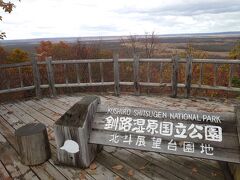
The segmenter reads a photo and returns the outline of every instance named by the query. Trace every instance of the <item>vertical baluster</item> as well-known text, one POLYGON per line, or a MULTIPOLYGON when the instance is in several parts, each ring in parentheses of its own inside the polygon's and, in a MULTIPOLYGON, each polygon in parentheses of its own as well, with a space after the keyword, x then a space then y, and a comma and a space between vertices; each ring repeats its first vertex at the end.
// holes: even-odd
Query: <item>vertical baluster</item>
POLYGON ((147 81, 149 84, 150 80, 150 62, 148 62, 147 65, 147 81))
POLYGON ((160 65, 160 84, 164 83, 163 82, 163 62, 161 62, 160 65))
MULTIPOLYGON (((41 97, 41 81, 39 68, 37 63, 37 59, 36 57, 32 57, 32 70, 34 83, 36 95, 37 97, 41 97)), ((50 62, 51 63, 51 59, 50 62)), ((51 64, 49 65, 51 66, 51 64)))
POLYGON ((217 82, 217 64, 215 62, 214 67, 214 80, 213 85, 216 86, 217 82))
POLYGON ((67 67, 66 66, 68 65, 64 64, 64 71, 65 83, 68 84, 68 78, 67 71, 67 67))
POLYGON ((115 95, 118 96, 120 95, 120 84, 119 69, 119 64, 118 60, 119 58, 119 54, 115 53, 113 55, 113 62, 114 78, 114 87, 115 95))
POLYGON ((200 88, 202 86, 202 82, 203 72, 203 63, 200 63, 200 69, 199 82, 198 83, 200 88))
POLYGON ((139 55, 134 54, 133 70, 134 82, 135 95, 139 95, 140 93, 139 78, 139 55))
POLYGON ((10 84, 11 84, 10 80, 10 76, 8 70, 10 69, 5 69, 5 73, 6 77, 5 77, 7 80, 7 89, 10 89, 10 84))
POLYGON ((80 75, 79 72, 80 74, 79 69, 79 64, 75 64, 76 71, 77 77, 77 83, 80 84, 80 75))
POLYGON ((18 67, 18 70, 20 82, 21 87, 23 87, 23 83, 22 74, 21 67, 18 67))
POLYGON ((88 68, 89 78, 89 82, 92 83, 92 78, 91 65, 92 64, 88 63, 88 68))
POLYGON ((172 97, 175 98, 177 97, 177 93, 178 81, 178 73, 179 63, 178 65, 179 58, 178 56, 174 56, 173 58, 172 56, 172 97))
POLYGON ((52 57, 47 57, 46 60, 47 70, 49 85, 49 87, 52 93, 52 96, 56 96, 56 90, 55 83, 54 72, 52 62, 52 57))
POLYGON ((103 63, 102 62, 98 65, 100 65, 100 70, 101 80, 102 84, 104 82, 103 69, 103 63))
POLYGON ((232 83, 233 69, 233 64, 230 64, 229 75, 229 82, 228 86, 231 87, 232 87, 232 83))
MULTIPOLYGON (((150 80, 150 62, 148 62, 147 65, 147 81, 149 84, 150 80)), ((147 92, 149 95, 149 85, 147 88, 147 92)))
POLYGON ((190 95, 191 88, 192 74, 192 57, 190 56, 189 55, 186 59, 186 67, 185 72, 186 76, 185 89, 186 87, 185 92, 185 96, 187 99, 190 95))

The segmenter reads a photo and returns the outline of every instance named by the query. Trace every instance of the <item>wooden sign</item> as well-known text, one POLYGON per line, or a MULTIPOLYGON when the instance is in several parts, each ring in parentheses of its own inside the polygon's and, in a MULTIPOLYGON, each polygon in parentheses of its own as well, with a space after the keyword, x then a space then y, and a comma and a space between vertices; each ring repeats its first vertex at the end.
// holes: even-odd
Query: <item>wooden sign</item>
MULTIPOLYGON (((240 114, 239 106, 235 108, 236 112, 234 113, 206 113, 183 111, 177 111, 158 109, 152 109, 136 107, 106 106, 98 104, 93 116, 91 113, 92 119, 88 119, 90 127, 88 133, 85 137, 89 138, 87 142, 91 144, 106 145, 157 152, 194 157, 210 159, 229 162, 240 163, 239 136, 238 125, 240 114)), ((64 141, 68 140, 72 140, 73 136, 62 135, 67 131, 61 133, 62 140, 60 145, 58 141, 59 137, 56 137, 59 148, 63 146, 64 141)), ((61 126, 68 125, 57 122, 56 124, 61 126)), ((84 167, 86 167, 90 164, 85 164, 84 167)), ((56 135, 59 136, 58 129, 56 135)), ((62 117, 67 118, 66 114, 62 117)), ((79 136, 78 139, 83 138, 79 136)), ((66 162, 60 161, 64 164, 66 162)))

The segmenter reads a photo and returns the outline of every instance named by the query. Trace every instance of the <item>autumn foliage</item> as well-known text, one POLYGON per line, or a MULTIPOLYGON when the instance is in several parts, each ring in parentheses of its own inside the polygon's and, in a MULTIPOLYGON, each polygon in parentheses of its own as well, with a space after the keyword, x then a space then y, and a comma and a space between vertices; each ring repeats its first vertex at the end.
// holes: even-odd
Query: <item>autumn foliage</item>
MULTIPOLYGON (((102 48, 101 43, 98 42, 90 44, 83 43, 79 41, 75 43, 66 43, 61 41, 57 43, 55 43, 48 41, 42 41, 36 48, 36 56, 38 61, 45 61, 47 57, 51 56, 54 61, 63 60, 103 59, 111 59, 113 55, 111 50, 102 48)), ((82 63, 78 66, 75 64, 69 64, 65 65, 61 64, 54 65, 54 75, 56 84, 75 83, 79 81, 82 83, 89 83, 89 67, 87 63, 82 63), (79 75, 79 79, 77 79, 77 74, 79 75)), ((139 68, 140 82, 148 82, 148 76, 150 82, 171 83, 172 68, 171 63, 163 63, 162 68, 160 63, 151 63, 141 62, 139 68), (162 72, 159 71, 161 67, 162 72)), ((0 63, 4 64, 25 62, 31 60, 29 53, 20 49, 14 49, 10 51, 6 51, 3 47, 0 47, 0 63)), ((3 79, 0 85, 0 89, 14 88, 19 87, 20 82, 19 69, 15 68, 10 68, 1 70, 0 78, 3 79)), ((173 52, 178 54, 182 58, 186 58, 187 56, 191 56, 195 59, 203 59, 208 58, 208 54, 203 51, 195 49, 191 43, 187 43, 185 51, 173 52)), ((230 66, 224 64, 217 67, 217 85, 228 87, 229 81, 229 76, 230 66)), ((133 81, 133 73, 132 62, 127 63, 119 63, 120 71, 120 81, 124 81, 128 82, 133 81)), ((203 72, 202 85, 213 85, 214 77, 214 64, 203 64, 203 72)), ((113 91, 113 87, 94 87, 88 88, 84 87, 78 88, 58 88, 60 93, 79 91, 89 92, 90 91, 113 91)), ((192 95, 211 96, 232 96, 233 94, 222 91, 206 90, 200 90, 192 89, 192 95)), ((29 86, 33 85, 33 79, 31 66, 21 68, 22 77, 24 86, 29 86)), ((113 76, 113 63, 103 63, 104 79, 105 82, 114 81, 113 76)), ((91 66, 92 82, 101 82, 100 68, 99 63, 92 63, 91 66)), ((159 93, 160 91, 165 94, 171 92, 171 88, 167 87, 159 88, 146 87, 141 89, 141 92, 154 93, 159 93)), ((143 54, 151 51, 146 51, 146 48, 159 46, 160 45, 145 46, 142 44, 146 41, 141 41, 140 43, 134 44, 141 56, 148 57, 148 54, 143 54)), ((193 63, 193 72, 192 83, 197 84, 199 83, 200 67, 200 63, 193 63)), ((45 64, 38 64, 41 78, 41 84, 48 84, 48 78, 45 64)), ((185 84, 185 63, 179 63, 179 83, 185 84)), ((235 87, 240 87, 239 72, 238 67, 234 67, 233 79, 232 84, 235 87)), ((239 41, 229 54, 232 59, 239 58, 239 41)), ((131 58, 133 56, 129 56, 128 52, 133 52, 131 49, 127 52, 120 49, 120 58, 124 57, 131 58)), ((133 91, 132 86, 122 86, 120 91, 133 91)), ((152 49, 150 57, 155 58, 157 49, 152 49)), ((24 96, 29 94, 29 92, 23 92, 24 96)), ((134 46, 127 46, 123 48, 132 48, 134 46)), ((48 89, 46 89, 46 94, 49 94, 48 89)), ((184 90, 183 89, 179 89, 180 92, 184 90)), ((34 95, 34 90, 31 94, 34 95)), ((153 42, 160 42, 156 41, 150 41, 153 42)))
POLYGON ((38 47, 37 46, 36 51, 39 57, 39 60, 44 60, 47 58, 46 57, 50 56, 55 60, 79 59, 95 59, 108 58, 112 58, 112 52, 108 50, 104 50, 100 48, 100 44, 85 44, 78 41, 77 42, 72 44, 68 44, 62 41, 58 43, 53 43, 49 41, 42 41, 38 47))

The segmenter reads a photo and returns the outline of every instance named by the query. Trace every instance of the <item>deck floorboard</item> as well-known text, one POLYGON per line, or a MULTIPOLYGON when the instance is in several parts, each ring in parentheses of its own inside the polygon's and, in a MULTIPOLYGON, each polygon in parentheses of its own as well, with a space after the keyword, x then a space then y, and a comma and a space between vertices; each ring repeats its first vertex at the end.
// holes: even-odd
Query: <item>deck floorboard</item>
MULTIPOLYGON (((23 101, 19 101, 8 103, 4 103, 0 105, 0 179, 84 179, 95 180, 144 179, 148 180, 153 179, 168 179, 172 180, 187 179, 194 179, 198 180, 205 179, 214 180, 218 179, 220 180, 224 179, 224 175, 220 167, 216 161, 205 160, 201 159, 148 152, 105 146, 103 150, 97 157, 93 163, 95 168, 89 168, 84 170, 75 168, 61 166, 56 164, 56 145, 54 137, 53 128, 54 122, 74 104, 81 99, 86 94, 63 95, 53 98, 34 99, 23 101), (18 158, 16 142, 14 136, 14 131, 25 124, 32 122, 41 122, 46 124, 52 153, 51 159, 40 165, 31 167, 23 165, 18 158)), ((201 111, 228 112, 233 112, 233 104, 216 102, 209 102, 204 100, 180 99, 174 99, 167 97, 139 96, 124 95, 120 97, 116 97, 109 95, 100 95, 102 104, 136 106, 157 108, 178 109, 201 111)))

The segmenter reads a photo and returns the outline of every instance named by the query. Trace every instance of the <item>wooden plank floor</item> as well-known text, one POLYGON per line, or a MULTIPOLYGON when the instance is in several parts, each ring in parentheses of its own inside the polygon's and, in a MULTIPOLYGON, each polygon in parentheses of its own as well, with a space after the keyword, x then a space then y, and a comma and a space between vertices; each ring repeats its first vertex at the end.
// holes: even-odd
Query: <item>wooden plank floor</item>
MULTIPOLYGON (((125 179, 171 179, 169 180, 188 179, 213 179, 220 180, 225 178, 219 165, 216 161, 212 161, 193 158, 176 156, 149 152, 143 152, 134 150, 111 147, 104 147, 103 151, 99 153, 97 157, 90 168, 84 170, 60 166, 53 164, 56 157, 56 146, 52 127, 54 122, 75 103, 85 95, 81 94, 59 96, 55 98, 44 98, 39 100, 35 99, 5 103, 0 105, 0 179, 51 179, 55 179, 59 180, 64 179, 114 180, 125 179), (18 158, 16 143, 14 137, 14 131, 18 128, 29 122, 43 122, 47 127, 52 153, 52 158, 43 164, 38 166, 26 166, 21 163, 18 158)), ((223 103, 203 100, 191 99, 175 99, 167 97, 143 96, 138 96, 124 95, 120 97, 116 97, 109 95, 100 95, 102 104, 126 105, 135 106, 172 109, 180 109, 198 111, 225 112, 232 112, 234 103, 223 102, 223 103)))

